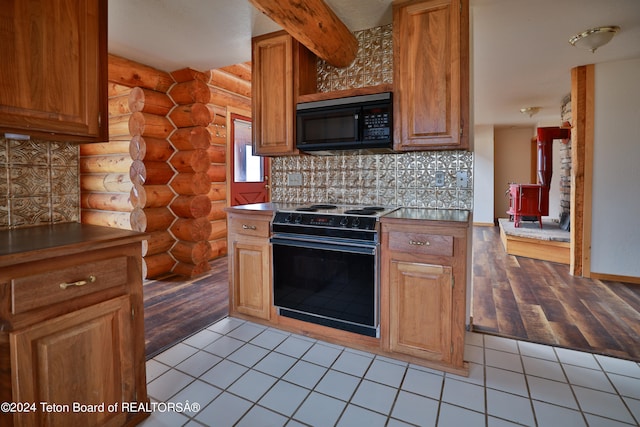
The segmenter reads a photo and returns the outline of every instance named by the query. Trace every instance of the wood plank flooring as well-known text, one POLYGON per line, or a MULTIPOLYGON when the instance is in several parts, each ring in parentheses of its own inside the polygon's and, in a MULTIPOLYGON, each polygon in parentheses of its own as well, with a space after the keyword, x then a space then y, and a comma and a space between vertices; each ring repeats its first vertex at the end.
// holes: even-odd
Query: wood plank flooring
MULTIPOLYGON (((498 227, 474 227, 473 257, 473 327, 475 331, 625 358, 640 361, 640 286, 636 285, 580 278, 571 276, 567 265, 507 255, 500 240, 498 227)), ((173 276, 145 282, 144 289, 146 355, 149 358, 228 314, 228 259, 223 257, 212 261, 212 269, 207 275, 191 280, 173 276)))
POLYGON ((498 227, 474 227, 473 236, 473 330, 530 341, 614 356, 640 361, 640 286, 618 282, 595 280, 571 276, 568 265, 507 255, 501 242, 498 227))
POLYGON ((144 282, 145 352, 148 360, 165 349, 224 317, 228 315, 228 260, 226 256, 210 261, 211 271, 200 277, 189 279, 174 275, 168 275, 155 280, 148 280, 144 282))

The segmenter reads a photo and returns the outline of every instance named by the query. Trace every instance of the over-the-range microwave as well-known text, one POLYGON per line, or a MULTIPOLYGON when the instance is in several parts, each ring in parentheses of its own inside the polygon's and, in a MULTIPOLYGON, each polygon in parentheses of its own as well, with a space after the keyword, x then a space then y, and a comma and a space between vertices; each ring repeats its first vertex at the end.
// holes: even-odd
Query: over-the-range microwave
POLYGON ((354 96, 334 99, 328 99, 297 104, 296 119, 296 147, 301 151, 311 154, 334 154, 340 150, 361 150, 367 152, 393 152, 393 105, 391 92, 380 93, 354 96))

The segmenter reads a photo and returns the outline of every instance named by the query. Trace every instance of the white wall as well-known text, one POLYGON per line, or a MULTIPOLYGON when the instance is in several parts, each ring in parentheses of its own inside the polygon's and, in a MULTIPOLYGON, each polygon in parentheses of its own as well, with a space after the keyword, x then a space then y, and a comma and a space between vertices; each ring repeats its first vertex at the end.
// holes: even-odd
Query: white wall
POLYGON ((535 133, 534 127, 511 127, 507 128, 495 128, 494 133, 494 190, 495 194, 494 207, 494 217, 503 218, 509 217, 506 213, 509 207, 509 200, 505 193, 508 189, 510 183, 518 183, 522 184, 533 183, 531 178, 531 140, 535 133))
POLYGON ((493 224, 494 220, 494 129, 492 125, 482 125, 474 127, 474 155, 473 178, 474 202, 473 217, 474 223, 481 224, 493 224))
POLYGON ((595 65, 595 100, 593 188, 591 272, 605 274, 640 277, 640 174, 640 77, 640 58, 629 60, 604 63, 595 65))

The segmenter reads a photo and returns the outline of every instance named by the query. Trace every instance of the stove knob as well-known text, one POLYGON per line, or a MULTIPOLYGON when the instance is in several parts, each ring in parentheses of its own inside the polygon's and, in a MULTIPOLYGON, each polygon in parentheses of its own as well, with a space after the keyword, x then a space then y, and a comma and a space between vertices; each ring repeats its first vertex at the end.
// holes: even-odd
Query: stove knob
POLYGON ((340 221, 340 225, 346 227, 348 223, 348 219, 347 217, 343 217, 340 221))
POLYGON ((357 228, 360 224, 360 219, 356 217, 356 218, 353 219, 352 223, 352 227, 357 228))
POLYGON ((285 222, 290 223, 293 219, 293 214, 291 213, 290 212, 286 218, 285 217, 285 222))
POLYGON ((298 215, 295 219, 295 223, 299 224, 300 222, 301 224, 303 217, 302 219, 302 215, 298 215))

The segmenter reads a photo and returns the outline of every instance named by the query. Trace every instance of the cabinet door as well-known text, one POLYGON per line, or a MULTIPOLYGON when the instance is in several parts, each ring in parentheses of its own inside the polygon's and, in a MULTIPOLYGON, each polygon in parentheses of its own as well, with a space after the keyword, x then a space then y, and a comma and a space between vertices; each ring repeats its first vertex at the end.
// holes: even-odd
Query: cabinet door
POLYGON ((396 150, 408 150, 451 148, 468 148, 468 106, 468 72, 468 5, 466 0, 428 0, 398 4, 394 9, 394 90, 396 130, 395 135, 396 150))
POLYGON ((390 264, 390 287, 389 291, 390 313, 390 350, 430 360, 448 362, 451 357, 451 320, 453 275, 451 267, 392 260, 390 264))
POLYGON ((291 154, 295 152, 295 111, 293 63, 293 49, 294 39, 286 33, 278 33, 279 35, 254 40, 252 52, 253 75, 252 84, 254 152, 259 155, 291 154))
POLYGON ((128 296, 121 296, 32 326, 10 334, 13 390, 13 400, 17 402, 36 402, 38 411, 16 415, 16 425, 37 427, 48 426, 123 426, 127 415, 119 410, 109 412, 106 407, 111 404, 135 401, 135 395, 133 359, 134 343, 132 334, 130 301, 128 296), (90 405, 105 405, 105 409, 98 408, 82 411, 74 411, 74 403, 90 405), (60 405, 55 408, 42 408, 40 402, 60 405))
POLYGON ((22 133, 49 139, 82 141, 89 142, 107 139, 106 77, 107 57, 106 25, 107 0, 3 0, 0 10, 0 32, 2 39, 0 46, 0 75, 2 79, 0 86, 0 132, 22 133))
POLYGON ((240 313, 268 320, 270 316, 270 252, 268 243, 261 244, 249 242, 238 241, 234 242, 233 257, 233 308, 240 313))

